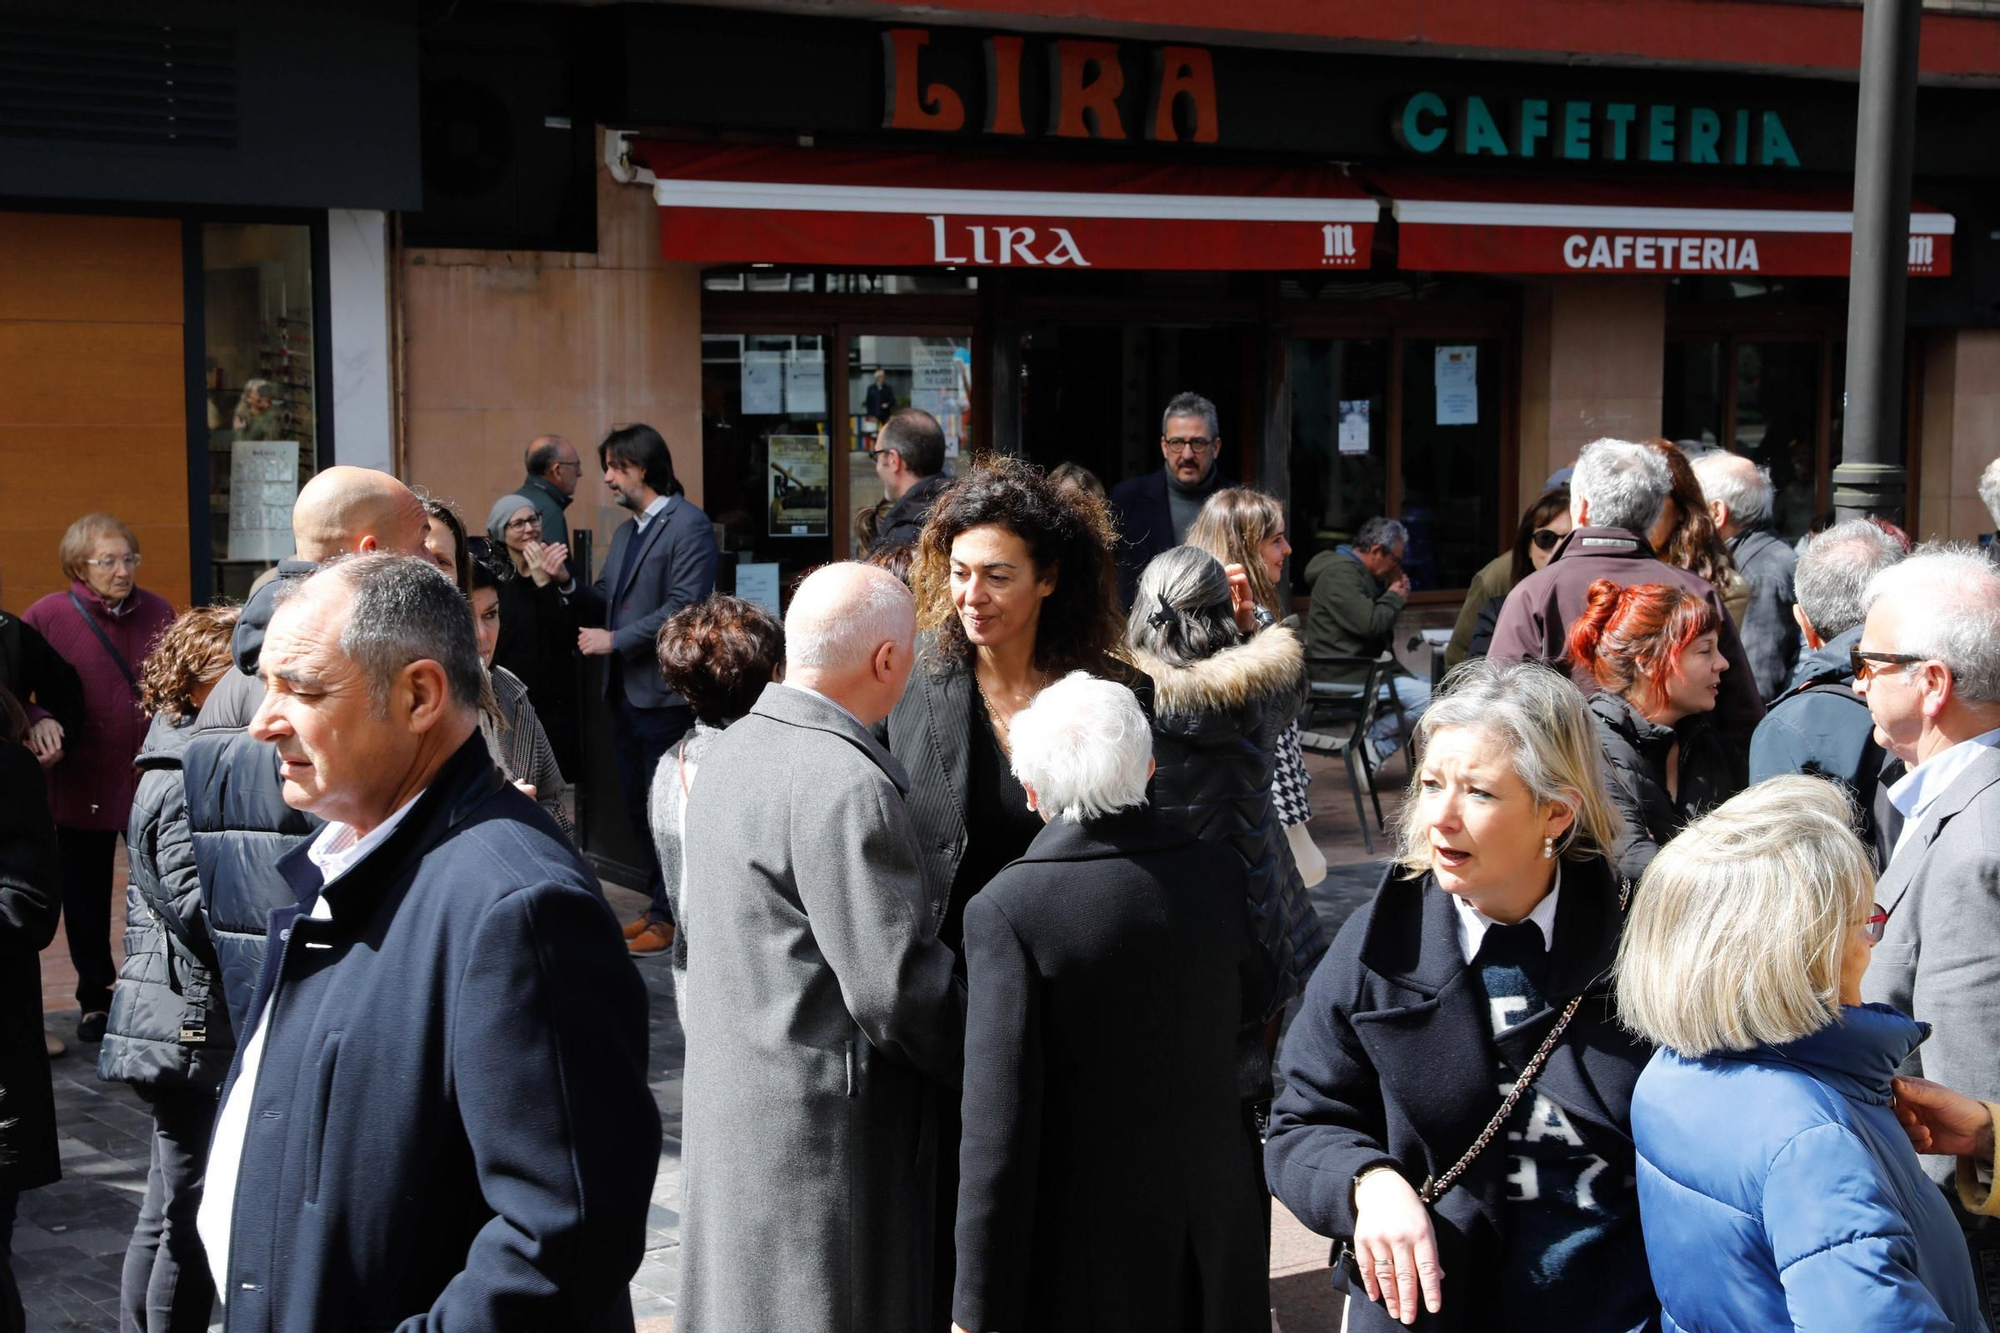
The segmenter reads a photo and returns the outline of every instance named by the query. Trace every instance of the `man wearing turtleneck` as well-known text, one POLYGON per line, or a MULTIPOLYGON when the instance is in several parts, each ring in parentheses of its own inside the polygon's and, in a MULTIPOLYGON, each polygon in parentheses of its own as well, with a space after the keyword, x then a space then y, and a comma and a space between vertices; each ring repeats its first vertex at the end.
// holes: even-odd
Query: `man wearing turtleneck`
POLYGON ((1218 417, 1213 403, 1198 394, 1186 392, 1174 396, 1165 409, 1161 442, 1164 469, 1123 481, 1109 495, 1119 533, 1118 563, 1121 600, 1129 609, 1140 574, 1155 555, 1182 543, 1193 520, 1221 480, 1217 462, 1221 447, 1218 417))

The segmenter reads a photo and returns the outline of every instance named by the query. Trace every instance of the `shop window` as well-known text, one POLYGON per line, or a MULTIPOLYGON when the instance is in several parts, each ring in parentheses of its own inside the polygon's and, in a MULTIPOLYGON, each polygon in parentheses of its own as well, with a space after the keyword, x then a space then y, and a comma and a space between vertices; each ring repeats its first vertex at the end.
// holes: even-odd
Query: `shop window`
POLYGON ((1290 341, 1287 383, 1290 393, 1292 508, 1287 530, 1295 552, 1291 562, 1295 593, 1310 592, 1304 573, 1313 556, 1347 542, 1366 519, 1386 511, 1390 437, 1387 405, 1389 346, 1387 339, 1300 339, 1290 341))
POLYGON ((832 549, 832 403, 826 353, 828 339, 820 334, 704 334, 702 346, 704 509, 721 531, 722 548, 733 564, 736 593, 777 607, 780 589, 805 570, 828 559, 832 549))
POLYGON ((1402 343, 1401 477, 1402 491, 1398 514, 1410 533, 1404 564, 1414 591, 1464 588, 1497 551, 1502 443, 1502 345, 1499 340, 1411 339, 1402 343))
POLYGON ((243 597, 257 574, 293 550, 291 513, 297 490, 317 469, 318 430, 315 414, 316 363, 310 229, 304 225, 208 223, 203 225, 203 347, 214 589, 222 596, 243 597))
POLYGON ((927 269, 901 273, 877 273, 779 268, 772 265, 752 265, 740 268, 708 269, 703 276, 703 289, 710 292, 757 293, 820 293, 833 295, 882 296, 959 295, 978 292, 978 275, 953 268, 927 269))
POLYGON ((937 418, 945 436, 945 471, 956 472, 960 460, 975 451, 971 337, 967 335, 911 335, 887 333, 854 333, 847 337, 846 435, 849 531, 848 551, 857 556, 865 554, 869 535, 887 497, 871 456, 879 426, 896 411, 914 406, 937 418))

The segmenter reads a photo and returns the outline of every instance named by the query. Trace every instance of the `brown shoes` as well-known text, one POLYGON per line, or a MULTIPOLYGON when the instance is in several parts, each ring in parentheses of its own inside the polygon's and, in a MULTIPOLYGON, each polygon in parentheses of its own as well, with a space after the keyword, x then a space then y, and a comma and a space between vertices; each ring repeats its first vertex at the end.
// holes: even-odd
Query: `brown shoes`
POLYGON ((643 914, 637 918, 623 926, 623 936, 625 940, 630 941, 638 937, 647 927, 649 923, 649 917, 643 914))
POLYGON ((642 922, 638 933, 629 937, 627 943, 628 953, 637 956, 658 954, 668 949, 673 942, 676 932, 673 923, 661 921, 642 922))

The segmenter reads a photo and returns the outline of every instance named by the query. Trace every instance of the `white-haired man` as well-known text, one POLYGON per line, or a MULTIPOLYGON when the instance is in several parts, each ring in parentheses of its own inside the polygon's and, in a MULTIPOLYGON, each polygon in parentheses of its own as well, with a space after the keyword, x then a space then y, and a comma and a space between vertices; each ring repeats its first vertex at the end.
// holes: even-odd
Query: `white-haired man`
MULTIPOLYGON (((1583 448, 1571 478, 1572 532, 1557 545, 1548 563, 1510 591, 1495 629, 1488 654, 1498 662, 1529 659, 1565 665, 1568 628, 1584 610, 1590 585, 1601 578, 1626 586, 1659 583, 1693 592, 1708 601, 1718 618, 1720 647, 1728 662, 1715 712, 1716 723, 1741 751, 1764 710, 1737 632, 1714 587, 1699 576, 1657 560, 1645 537, 1672 494, 1672 477, 1665 458, 1647 445, 1603 438, 1583 448)), ((1597 689, 1586 668, 1569 663, 1574 678, 1587 693, 1597 689)))
POLYGON ((1772 521, 1774 490, 1769 473, 1744 456, 1716 450, 1694 459, 1691 466, 1701 484, 1718 534, 1723 538, 1736 567, 1750 585, 1750 599, 1738 631, 1761 697, 1767 704, 1787 690, 1798 658, 1800 642, 1792 611, 1797 599, 1794 586, 1797 553, 1776 533, 1772 521))
POLYGON ((844 562, 819 569, 798 587, 786 618, 786 675, 711 747, 685 807, 684 874, 705 889, 690 905, 693 949, 683 1001, 690 1016, 685 1079, 681 1284, 676 1327, 683 1333, 763 1333, 780 1328, 829 1333, 929 1333, 936 1097, 958 1095, 965 999, 951 950, 940 942, 904 798, 908 776, 871 733, 899 699, 912 668, 915 605, 903 584, 883 569, 844 562))
MULTIPOLYGON (((1854 652, 1855 686, 1874 718, 1876 740, 1904 760, 1910 771, 1889 792, 1905 823, 1875 897, 1889 917, 1862 985, 1865 1000, 1888 1003, 1933 1026, 1932 1037, 1904 1063, 1903 1072, 1932 1079, 1986 1100, 2000 1101, 2000 1045, 1993 1040, 1991 1016, 2000 1004, 2000 852, 1991 831, 2000 827, 2000 586, 2000 573, 1970 547, 1931 547, 1878 573, 1869 585, 1863 634, 1854 652)), ((1930 1157, 1925 1168, 1942 1184, 1953 1177, 1951 1158, 1930 1157)))

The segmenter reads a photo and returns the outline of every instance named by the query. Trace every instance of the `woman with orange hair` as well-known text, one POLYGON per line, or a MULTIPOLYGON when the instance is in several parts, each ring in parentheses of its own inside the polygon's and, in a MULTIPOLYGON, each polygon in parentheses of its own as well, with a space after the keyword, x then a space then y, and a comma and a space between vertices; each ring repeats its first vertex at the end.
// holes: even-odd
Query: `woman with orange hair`
POLYGON ((1709 724, 1728 663, 1718 645, 1719 617, 1708 600, 1664 583, 1623 586, 1607 579, 1590 585, 1585 610, 1570 627, 1568 652, 1602 688, 1588 700, 1612 775, 1611 795, 1628 828, 1613 850, 1613 860, 1624 877, 1636 882, 1657 851, 1687 824, 1741 789, 1747 783, 1737 751, 1709 724))

